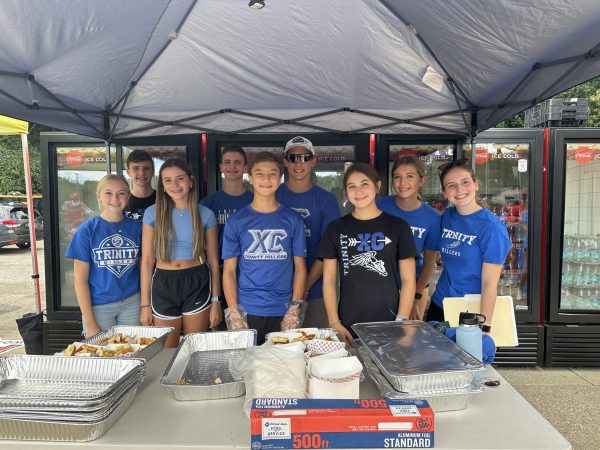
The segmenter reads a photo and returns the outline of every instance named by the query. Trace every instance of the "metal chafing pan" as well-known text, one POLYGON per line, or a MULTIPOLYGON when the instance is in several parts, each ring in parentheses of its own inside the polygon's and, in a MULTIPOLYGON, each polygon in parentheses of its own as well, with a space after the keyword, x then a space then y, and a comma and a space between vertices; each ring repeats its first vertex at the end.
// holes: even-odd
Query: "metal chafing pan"
POLYGON ((67 406, 93 406, 105 403, 115 391, 123 385, 134 380, 142 381, 146 372, 145 359, 123 359, 90 357, 84 358, 74 358, 34 355, 9 355, 0 358, 0 407, 36 407, 47 408, 67 406))
POLYGON ((452 389, 464 389, 470 386, 477 372, 484 370, 483 364, 428 324, 420 321, 403 321, 399 322, 375 322, 354 324, 352 327, 370 354, 372 359, 395 390, 405 393, 437 392, 452 389))
POLYGON ((160 380, 161 385, 168 387, 175 399, 183 401, 219 399, 242 396, 245 392, 244 382, 234 380, 229 371, 229 359, 239 357, 245 348, 255 345, 256 341, 256 330, 241 330, 240 331, 222 332, 196 333, 186 335, 182 341, 160 380))
POLYGON ((360 339, 355 339, 353 343, 369 377, 371 378, 383 397, 389 399, 412 400, 424 399, 427 400, 432 409, 436 412, 455 411, 465 409, 470 401, 472 395, 483 392, 484 388, 475 381, 468 388, 443 391, 431 393, 411 394, 402 393, 395 390, 379 369, 372 359, 369 352, 365 349, 360 339))
POLYGON ((81 423, 77 423, 66 421, 53 421, 6 419, 0 417, 0 439, 29 440, 66 441, 77 441, 82 442, 97 439, 103 435, 123 414, 129 407, 133 401, 137 390, 137 386, 125 394, 120 402, 109 412, 105 418, 97 422, 81 423))
POLYGON ((96 345, 101 345, 111 337, 119 333, 136 338, 145 337, 156 337, 157 339, 153 342, 132 355, 131 357, 138 358, 142 358, 148 360, 157 354, 164 346, 168 334, 175 329, 171 327, 133 326, 114 326, 107 330, 99 333, 81 342, 96 345))

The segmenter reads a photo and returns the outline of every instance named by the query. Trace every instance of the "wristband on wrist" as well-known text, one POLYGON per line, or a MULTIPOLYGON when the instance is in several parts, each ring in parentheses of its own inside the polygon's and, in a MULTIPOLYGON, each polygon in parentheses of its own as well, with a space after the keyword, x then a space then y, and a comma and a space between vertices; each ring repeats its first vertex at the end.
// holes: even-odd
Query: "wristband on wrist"
POLYGON ((489 325, 485 325, 485 324, 481 326, 482 333, 483 332, 489 333, 491 330, 491 326, 489 325))
POLYGON ((219 301, 219 296, 212 296, 211 298, 211 302, 213 302, 214 303, 219 301))

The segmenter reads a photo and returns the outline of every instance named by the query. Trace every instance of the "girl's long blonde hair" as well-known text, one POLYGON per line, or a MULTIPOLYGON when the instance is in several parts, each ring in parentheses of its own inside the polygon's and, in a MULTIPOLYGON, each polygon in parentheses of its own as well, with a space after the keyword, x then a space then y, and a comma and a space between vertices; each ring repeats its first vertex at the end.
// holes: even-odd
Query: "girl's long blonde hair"
POLYGON ((175 206, 173 201, 170 196, 166 194, 162 179, 162 174, 165 169, 175 167, 180 169, 185 172, 192 181, 192 187, 188 194, 186 207, 189 209, 192 220, 192 228, 193 258, 206 261, 205 252, 205 242, 204 231, 199 210, 197 184, 190 167, 184 159, 180 158, 173 158, 164 162, 161 167, 159 173, 157 189, 155 230, 154 237, 154 250, 156 259, 166 261, 171 261, 170 248, 170 243, 176 239, 176 235, 172 225, 172 214, 175 206))

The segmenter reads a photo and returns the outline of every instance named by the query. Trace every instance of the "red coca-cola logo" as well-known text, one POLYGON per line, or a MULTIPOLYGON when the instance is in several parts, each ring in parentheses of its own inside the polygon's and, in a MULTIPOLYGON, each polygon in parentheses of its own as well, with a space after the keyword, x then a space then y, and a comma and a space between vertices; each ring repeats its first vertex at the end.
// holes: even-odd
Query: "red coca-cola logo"
POLYGON ((66 157, 66 164, 72 167, 77 167, 81 166, 84 162, 84 156, 77 150, 73 150, 69 151, 66 157))
POLYGON ((487 162, 489 158, 489 154, 487 148, 483 147, 477 147, 475 151, 475 163, 479 165, 484 165, 482 164, 488 163, 487 162))
POLYGON ((583 146, 576 150, 575 155, 575 159, 578 163, 582 164, 586 164, 592 161, 594 157, 594 152, 591 148, 583 146))

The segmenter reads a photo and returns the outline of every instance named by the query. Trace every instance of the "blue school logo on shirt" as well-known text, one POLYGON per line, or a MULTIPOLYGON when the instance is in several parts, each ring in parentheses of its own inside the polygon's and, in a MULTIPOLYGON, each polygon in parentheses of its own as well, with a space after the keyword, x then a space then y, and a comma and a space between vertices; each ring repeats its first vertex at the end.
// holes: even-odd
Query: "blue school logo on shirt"
POLYGON ((309 210, 305 208, 302 208, 290 207, 295 211, 302 217, 305 222, 305 233, 306 237, 310 237, 311 235, 311 229, 306 226, 306 222, 307 218, 311 215, 309 210))
POLYGON ((444 228, 443 227, 442 234, 442 239, 450 239, 453 241, 446 245, 441 248, 441 252, 450 255, 457 256, 461 256, 461 252, 457 249, 460 245, 464 243, 470 246, 473 245, 473 241, 478 237, 475 235, 469 235, 444 228))
POLYGON ((281 243, 288 235, 286 231, 282 229, 266 230, 260 230, 252 229, 247 231, 251 234, 253 239, 252 243, 244 253, 244 258, 251 260, 282 260, 287 259, 287 253, 281 243))
POLYGON ((118 234, 114 234, 102 240, 97 248, 93 248, 94 262, 100 268, 105 268, 112 272, 116 277, 120 278, 131 268, 137 264, 139 248, 131 239, 118 234))
POLYGON ((358 233, 358 239, 351 238, 349 244, 351 246, 357 246, 357 251, 369 251, 374 250, 376 251, 381 250, 388 244, 392 241, 381 232, 376 232, 374 233, 358 233))

